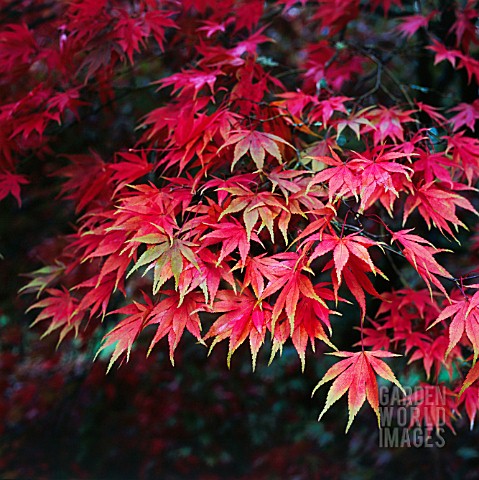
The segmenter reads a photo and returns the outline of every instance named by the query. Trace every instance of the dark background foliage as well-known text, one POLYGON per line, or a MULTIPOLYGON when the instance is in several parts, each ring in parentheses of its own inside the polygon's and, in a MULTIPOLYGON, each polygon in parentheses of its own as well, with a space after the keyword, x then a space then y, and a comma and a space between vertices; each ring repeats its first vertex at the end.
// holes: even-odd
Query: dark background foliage
POLYGON ((363 409, 353 430, 346 436, 343 432, 346 416, 344 405, 338 405, 321 424, 316 421, 319 404, 318 398, 309 399, 311 390, 322 372, 311 355, 302 376, 296 354, 291 347, 286 349, 281 359, 266 367, 266 358, 261 358, 256 373, 251 373, 248 352, 242 351, 235 357, 230 371, 225 364, 226 349, 218 348, 207 360, 205 351, 187 341, 173 369, 165 353, 154 354, 145 361, 142 349, 137 350, 129 363, 105 375, 106 363, 101 359, 92 364, 90 354, 69 341, 55 351, 53 341, 39 341, 35 332, 27 332, 11 322, 2 328, 1 383, 3 394, 0 405, 2 428, 0 448, 0 469, 2 478, 69 479, 189 478, 200 479, 352 478, 356 479, 389 478, 479 479, 479 460, 476 448, 477 430, 469 432, 467 421, 456 422, 457 436, 448 431, 445 435, 446 445, 442 448, 380 448, 378 431, 372 413, 363 409))

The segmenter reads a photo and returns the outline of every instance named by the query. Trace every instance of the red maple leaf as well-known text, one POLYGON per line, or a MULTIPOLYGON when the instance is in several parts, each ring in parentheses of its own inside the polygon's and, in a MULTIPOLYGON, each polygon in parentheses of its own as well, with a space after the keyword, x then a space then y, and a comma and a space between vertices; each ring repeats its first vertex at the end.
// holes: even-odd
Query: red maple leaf
POLYGON ((468 372, 465 378, 462 386, 459 392, 459 398, 464 392, 464 391, 476 382, 479 377, 479 364, 477 361, 468 372))
POLYGON ((158 325, 157 329, 149 347, 148 354, 152 349, 163 337, 167 336, 168 340, 170 356, 170 361, 174 366, 174 352, 186 328, 200 343, 204 343, 201 337, 201 324, 198 312, 207 308, 204 304, 204 296, 200 293, 194 292, 188 293, 182 297, 179 292, 171 291, 165 291, 161 293, 167 296, 161 299, 153 308, 149 316, 147 325, 158 325))
POLYGON ((251 286, 257 298, 261 298, 265 287, 265 280, 272 281, 277 278, 288 274, 290 270, 286 265, 272 257, 264 256, 267 254, 263 254, 255 257, 248 256, 245 265, 244 274, 243 289, 251 285, 251 286))
MULTIPOLYGON (((324 300, 317 294, 311 281, 306 275, 302 273, 302 269, 310 270, 305 264, 306 260, 301 253, 290 253, 277 254, 273 258, 281 260, 283 265, 288 269, 289 273, 284 274, 271 280, 263 292, 261 299, 264 299, 278 292, 280 293, 274 303, 272 314, 272 330, 274 331, 275 323, 284 311, 290 323, 291 331, 294 331, 295 323, 295 319, 298 303, 302 297, 306 297, 318 303, 328 310, 328 308, 324 300)), ((327 323, 328 329, 332 328, 327 323)))
POLYGON ((451 274, 445 270, 445 268, 438 264, 433 255, 445 250, 435 248, 432 244, 423 238, 417 235, 410 234, 411 229, 392 232, 392 239, 402 247, 402 252, 405 257, 416 270, 425 282, 431 292, 431 283, 441 290, 446 295, 445 289, 437 277, 440 276, 451 279, 451 274))
POLYGON ((347 115, 349 111, 346 109, 345 102, 351 100, 350 97, 340 96, 333 96, 328 99, 319 101, 316 106, 309 115, 311 122, 321 121, 326 129, 329 121, 335 112, 341 112, 347 115))
POLYGON ((57 171, 55 175, 66 178, 63 182, 61 193, 64 198, 76 201, 76 210, 78 212, 84 209, 96 200, 105 196, 105 194, 109 196, 109 185, 111 178, 111 174, 102 158, 96 152, 92 152, 88 155, 68 155, 69 165, 57 171))
MULTIPOLYGON (((305 352, 309 341, 311 345, 313 352, 315 351, 315 339, 319 339, 332 348, 336 350, 336 347, 332 344, 321 323, 330 326, 329 315, 333 313, 337 314, 337 312, 333 312, 314 299, 304 296, 299 301, 294 323, 294 329, 291 336, 293 344, 297 351, 300 358, 303 372, 305 367, 305 352)), ((334 297, 331 291, 324 288, 324 284, 318 284, 314 286, 314 290, 318 297, 327 300, 333 300, 334 297)))
POLYGON ((264 192, 254 192, 247 187, 239 185, 235 187, 224 187, 222 189, 234 196, 230 204, 223 210, 218 219, 220 222, 224 215, 242 212, 242 218, 246 229, 248 241, 250 240, 251 234, 253 229, 259 220, 261 220, 260 229, 265 226, 270 234, 272 243, 274 240, 274 221, 282 211, 288 210, 278 195, 268 191, 264 192))
POLYGON ((449 61, 453 68, 455 66, 457 57, 460 57, 461 53, 460 51, 451 49, 447 49, 445 45, 434 39, 432 44, 426 48, 436 53, 434 63, 435 65, 445 60, 449 61))
POLYGON ((145 304, 135 302, 116 310, 110 312, 110 315, 115 314, 127 315, 127 317, 119 322, 114 328, 105 335, 102 345, 96 355, 100 355, 101 351, 109 347, 115 346, 109 362, 107 371, 109 371, 117 359, 126 352, 126 361, 128 361, 132 346, 135 341, 146 326, 148 317, 151 313, 153 305, 148 296, 144 295, 145 304))
POLYGON ((403 220, 403 226, 412 212, 417 208, 420 214, 426 222, 429 228, 431 227, 431 222, 442 232, 444 231, 453 237, 455 236, 449 226, 448 222, 452 224, 457 231, 459 227, 467 228, 465 224, 459 220, 455 212, 458 206, 476 215, 479 214, 470 202, 462 196, 442 188, 438 188, 438 182, 432 182, 427 184, 422 185, 418 188, 413 188, 404 205, 403 220))
POLYGON ((393 204, 395 198, 399 197, 399 193, 395 186, 399 183, 394 182, 394 178, 399 176, 401 179, 399 184, 405 189, 412 173, 412 169, 397 162, 395 160, 410 156, 406 153, 392 152, 385 152, 382 148, 371 151, 367 151, 360 154, 353 151, 353 158, 348 162, 348 166, 354 171, 360 180, 359 194, 361 198, 360 211, 362 212, 379 198, 384 197, 388 200, 382 202, 391 213, 393 204))
POLYGON ((168 86, 173 86, 172 95, 179 91, 180 91, 180 95, 190 95, 192 92, 193 99, 196 99, 197 95, 204 87, 208 87, 212 96, 215 92, 214 87, 218 76, 225 74, 220 70, 204 71, 193 69, 189 69, 182 72, 171 75, 157 82, 161 84, 161 88, 164 88, 168 86))
POLYGON ((433 385, 421 383, 419 388, 403 399, 404 404, 412 406, 411 418, 409 428, 415 426, 419 427, 424 424, 427 435, 430 436, 433 428, 439 429, 445 425, 454 433, 454 429, 451 423, 451 419, 455 417, 453 412, 456 410, 456 395, 443 385, 433 385))
POLYGON ((476 416, 479 409, 479 387, 475 386, 470 386, 464 390, 458 401, 458 406, 464 404, 465 409, 470 421, 470 429, 473 430, 476 416))
POLYGON ((164 51, 165 30, 168 28, 179 28, 176 24, 170 17, 173 16, 173 12, 164 11, 155 9, 144 13, 143 18, 143 27, 145 35, 153 35, 161 50, 164 51))
POLYGON ((465 131, 460 131, 454 135, 445 137, 448 143, 446 153, 450 153, 452 151, 453 160, 463 171, 469 185, 471 185, 479 176, 479 140, 473 137, 465 136, 465 131))
POLYGON ((451 317, 453 318, 449 326, 449 344, 445 354, 446 357, 461 339, 465 332, 473 347, 474 352, 473 363, 475 363, 479 354, 479 290, 471 298, 467 297, 457 300, 451 300, 451 304, 446 306, 430 327, 451 317))
POLYGON ((148 325, 158 325, 156 332, 150 344, 148 354, 160 339, 167 336, 170 350, 170 361, 174 365, 174 352, 184 332, 185 328, 196 337, 202 343, 200 332, 201 326, 198 311, 203 308, 202 295, 197 293, 188 294, 182 300, 177 292, 171 291, 162 292, 164 296, 156 305, 144 294, 145 304, 135 302, 110 313, 128 315, 116 327, 105 335, 102 346, 97 354, 106 347, 115 346, 108 368, 109 370, 114 363, 125 351, 127 361, 133 343, 148 325))
POLYGON ((404 36, 409 39, 411 37, 421 28, 425 28, 428 26, 430 19, 434 16, 436 12, 433 12, 426 16, 419 14, 413 15, 409 15, 405 17, 400 19, 401 24, 397 26, 397 30, 404 36))
POLYGON ((70 292, 64 288, 60 289, 50 288, 45 291, 49 296, 32 305, 28 308, 27 312, 33 309, 42 309, 33 322, 32 326, 41 321, 49 319, 50 324, 43 334, 44 337, 61 327, 59 341, 60 343, 70 331, 74 330, 77 335, 83 317, 82 312, 77 313, 78 299, 72 296, 70 292))
POLYGON ((2 47, 0 50, 0 60, 2 67, 5 71, 11 70, 15 67, 22 64, 29 63, 34 55, 38 51, 38 47, 34 32, 25 23, 15 24, 5 24, 2 28, 2 32, 0 32, 0 43, 2 47))
POLYGON ((460 112, 450 118, 450 122, 452 123, 454 132, 461 128, 462 126, 466 126, 474 131, 476 122, 479 118, 479 98, 471 104, 465 103, 461 103, 449 109, 450 112, 460 112))
POLYGON ((147 36, 147 32, 143 27, 142 22, 137 19, 130 16, 126 10, 118 9, 119 18, 115 28, 115 39, 120 47, 126 54, 129 60, 133 65, 133 57, 134 53, 139 52, 141 47, 145 45, 145 37, 147 36))
POLYGON ((170 238, 162 233, 153 233, 146 235, 132 238, 129 242, 142 243, 149 246, 142 255, 137 260, 127 276, 128 277, 140 267, 147 266, 143 275, 153 268, 154 273, 153 286, 153 294, 155 295, 166 281, 173 276, 175 280, 175 288, 177 289, 180 276, 184 268, 190 264, 199 269, 197 259, 192 247, 198 246, 191 242, 176 237, 170 238))
POLYGON ((374 128, 373 136, 375 145, 380 145, 388 138, 393 142, 404 142, 404 124, 410 122, 415 122, 416 120, 409 115, 415 112, 415 110, 402 110, 397 107, 388 108, 381 106, 366 113, 366 116, 372 124, 374 128))
MULTIPOLYGON (((462 360, 460 349, 455 347, 448 349, 448 339, 441 335, 432 342, 430 337, 419 332, 414 332, 410 333, 404 333, 402 336, 405 341, 406 349, 407 354, 411 348, 415 348, 408 361, 409 364, 415 361, 422 361, 423 367, 426 374, 426 378, 429 380, 433 365, 435 369, 435 379, 437 380, 443 368, 448 373, 450 378, 452 378, 454 364, 453 361, 457 359, 462 360), (447 355, 451 357, 446 359, 447 355)), ((398 335, 394 340, 398 340, 402 337, 398 335)))
POLYGON ((440 108, 432 106, 416 100, 415 103, 419 109, 421 111, 425 113, 432 119, 440 125, 444 125, 446 121, 446 119, 443 115, 439 113, 440 108))
MULTIPOLYGON (((346 285, 360 306, 361 318, 363 320, 366 314, 366 303, 365 292, 379 299, 383 298, 374 287, 366 273, 370 272, 370 266, 366 263, 358 258, 354 255, 352 255, 343 270, 343 274, 346 285)), ((337 277, 333 275, 332 278, 333 290, 335 295, 335 299, 338 298, 338 292, 339 286, 337 277)), ((379 268, 375 267, 375 271, 385 278, 387 278, 379 268)), ((324 270, 331 268, 334 261, 334 259, 324 267, 324 270)))
POLYGON ((253 370, 255 369, 257 353, 264 341, 267 329, 267 325, 269 325, 271 320, 271 306, 266 302, 260 301, 247 289, 243 289, 240 296, 231 291, 218 291, 217 300, 214 305, 214 311, 217 313, 223 313, 213 324, 204 338, 204 340, 214 337, 210 350, 219 342, 229 337, 229 344, 227 362, 229 367, 231 358, 237 348, 249 337, 249 340, 252 358, 252 364, 253 370))
POLYGON ((231 145, 235 145, 234 152, 234 156, 231 165, 232 172, 234 167, 239 160, 248 152, 253 160, 258 170, 262 170, 264 165, 265 155, 268 153, 275 158, 280 164, 283 163, 282 155, 278 144, 289 145, 294 151, 294 147, 287 141, 274 134, 252 130, 240 130, 236 131, 231 131, 228 139, 220 148, 218 152, 231 145))
POLYGON ((367 399, 377 416, 379 427, 380 423, 378 388, 376 374, 393 383, 404 391, 391 369, 381 358, 389 358, 399 356, 386 351, 378 351, 342 352, 335 352, 328 354, 344 358, 329 369, 313 391, 313 395, 318 388, 331 380, 335 379, 328 393, 325 405, 318 419, 319 421, 329 408, 349 390, 348 401, 349 418, 346 431, 348 431, 358 411, 367 399))
POLYGON ((451 176, 451 169, 446 167, 454 167, 457 165, 443 153, 432 153, 421 150, 415 150, 419 155, 414 162, 412 166, 415 173, 419 173, 419 177, 424 179, 426 184, 431 184, 438 180, 446 185, 450 187, 454 186, 451 176))
MULTIPOLYGON (((245 227, 233 218, 231 222, 224 221, 216 225, 211 225, 212 231, 208 233, 201 238, 201 242, 202 247, 213 245, 218 243, 222 243, 221 251, 217 261, 219 264, 228 255, 238 249, 242 263, 245 264, 251 245, 245 227)), ((252 232, 250 238, 257 243, 261 243, 256 233, 252 232)))
POLYGON ((378 243, 366 237, 355 233, 342 237, 325 233, 326 234, 317 234, 308 238, 307 241, 319 240, 319 244, 315 248, 309 258, 310 263, 316 258, 324 255, 329 252, 333 252, 334 267, 334 271, 336 275, 338 287, 341 283, 342 279, 342 273, 344 268, 348 263, 351 254, 368 266, 368 270, 376 274, 377 270, 368 252, 368 248, 379 245, 378 243))
POLYGON ((354 327, 362 332, 363 338, 352 346, 359 346, 370 347, 374 350, 389 350, 391 345, 391 338, 388 336, 386 327, 381 325, 373 320, 368 319, 369 323, 371 323, 372 327, 354 327))
POLYGON ((225 32, 226 28, 234 19, 230 17, 224 22, 220 23, 213 21, 205 20, 202 22, 203 26, 196 29, 201 32, 203 31, 206 32, 206 37, 208 38, 212 37, 215 33, 220 32, 225 32))
POLYGON ((374 125, 364 116, 367 111, 374 107, 368 107, 361 110, 350 116, 346 119, 340 119, 336 124, 337 133, 337 137, 340 137, 346 127, 352 130, 355 134, 358 140, 359 140, 362 133, 365 128, 363 127, 368 127, 373 130, 375 129, 374 125))
POLYGON ((461 47, 468 52, 471 42, 478 44, 475 27, 474 23, 478 17, 477 11, 474 7, 476 6, 475 2, 469 0, 464 7, 455 9, 455 15, 456 19, 449 31, 449 33, 454 32, 456 39, 456 47, 462 46, 461 47))
POLYGON ((357 195, 361 184, 360 180, 355 171, 348 162, 343 162, 339 156, 331 149, 330 150, 332 157, 311 155, 310 158, 332 167, 326 168, 315 174, 309 184, 308 189, 315 185, 328 182, 328 187, 329 201, 332 202, 335 197, 346 197, 353 196, 357 198, 357 195))
POLYGON ((74 289, 86 288, 88 289, 82 298, 75 312, 75 313, 90 310, 89 314, 90 318, 101 310, 102 318, 106 315, 108 304, 112 294, 117 287, 124 292, 123 285, 123 278, 121 278, 119 286, 116 282, 116 276, 112 274, 109 274, 100 279, 99 274, 75 286, 74 289))
POLYGON ((282 167, 278 167, 273 170, 267 174, 268 179, 271 181, 273 194, 277 186, 278 187, 287 201, 290 194, 294 194, 300 192, 302 188, 301 180, 303 175, 308 173, 307 171, 293 170, 284 170, 280 168, 282 167))
POLYGON ((11 194, 16 199, 19 206, 21 206, 21 202, 20 191, 21 186, 30 183, 23 175, 16 174, 6 171, 0 174, 0 201, 4 199, 7 195, 11 194))
POLYGON ((479 60, 476 59, 468 55, 465 55, 459 52, 458 56, 459 62, 458 68, 465 68, 468 78, 469 84, 474 76, 476 82, 479 82, 479 60))
POLYGON ((346 284, 360 305, 363 319, 366 312, 365 291, 379 298, 380 297, 365 273, 371 272, 376 275, 377 273, 386 278, 382 271, 374 265, 368 251, 368 248, 381 245, 379 243, 356 233, 344 236, 333 235, 321 232, 310 236, 303 241, 304 247, 311 242, 319 241, 319 243, 312 252, 308 260, 309 265, 317 258, 331 252, 333 257, 324 267, 323 271, 333 268, 333 274, 332 279, 334 295, 336 300, 338 299, 338 291, 344 277, 346 284))
POLYGON ((129 152, 122 152, 117 155, 124 160, 122 161, 118 161, 108 166, 113 171, 111 179, 116 185, 115 191, 118 191, 126 185, 132 183, 136 180, 148 174, 153 169, 153 165, 148 162, 145 152, 141 151, 139 156, 138 154, 129 152))
MULTIPOLYGON (((218 261, 218 255, 213 254, 209 249, 206 248, 197 250, 197 255, 199 259, 199 270, 195 268, 191 268, 189 269, 195 277, 199 278, 198 283, 205 295, 205 303, 212 305, 217 293, 222 280, 229 284, 232 288, 236 288, 235 278, 228 264, 224 261, 218 261)), ((181 283, 182 279, 180 276, 180 286, 179 291, 182 292, 181 283)))

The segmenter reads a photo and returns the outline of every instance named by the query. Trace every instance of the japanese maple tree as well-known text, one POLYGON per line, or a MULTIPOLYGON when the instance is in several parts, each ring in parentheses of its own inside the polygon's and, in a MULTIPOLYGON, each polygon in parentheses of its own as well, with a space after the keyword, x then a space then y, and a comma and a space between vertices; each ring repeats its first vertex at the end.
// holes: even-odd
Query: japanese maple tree
MULTIPOLYGON (((62 340, 73 334, 88 342, 97 331, 105 333, 100 353, 111 356, 109 368, 135 354, 135 346, 147 339, 148 349, 168 349, 172 364, 183 335, 191 335, 210 352, 218 342, 228 342, 228 365, 235 351, 248 343, 254 369, 263 350, 273 359, 289 342, 295 347, 304 370, 307 350, 317 350, 313 361, 324 362, 326 373, 317 386, 333 380, 321 416, 348 391, 349 427, 366 399, 379 418, 378 377, 402 387, 410 371, 417 372, 419 392, 405 401, 420 403, 430 389, 447 386, 447 425, 464 411, 472 425, 478 409, 479 299, 477 276, 479 148, 478 129, 479 41, 476 34, 479 8, 475 1, 243 0, 79 0, 65 1, 22 0, 0 3, 0 200, 18 202, 18 215, 22 216, 22 201, 58 202, 68 218, 52 238, 21 293, 30 294, 33 323, 62 340), (132 97, 135 108, 125 113, 132 97)), ((427 408, 421 416, 428 430, 440 422, 427 408)))

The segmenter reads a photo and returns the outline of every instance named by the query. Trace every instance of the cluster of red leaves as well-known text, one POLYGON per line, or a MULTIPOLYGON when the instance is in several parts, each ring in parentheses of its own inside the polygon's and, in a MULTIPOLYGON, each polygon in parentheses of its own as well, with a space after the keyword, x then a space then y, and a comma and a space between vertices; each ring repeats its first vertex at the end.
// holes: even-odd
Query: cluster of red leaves
MULTIPOLYGON (((109 315, 124 315, 105 337, 102 349, 112 349, 111 363, 127 357, 143 331, 152 332, 149 351, 166 336, 171 360, 186 329, 199 343, 229 341, 229 357, 248 340, 254 365, 264 342, 271 341, 271 359, 290 338, 303 363, 308 345, 334 349, 334 325, 346 323, 361 330, 360 352, 333 352, 344 359, 329 370, 319 385, 335 378, 324 410, 349 390, 350 424, 366 398, 379 416, 376 375, 400 385, 382 358, 404 354, 430 378, 433 365, 436 381, 443 367, 450 372, 452 387, 460 391, 462 371, 452 368, 472 350, 474 364, 479 350, 477 289, 466 268, 446 269, 440 262, 440 256, 453 241, 476 222, 475 189, 479 175, 479 141, 474 137, 478 111, 477 100, 442 106, 415 92, 433 93, 433 86, 404 85, 402 57, 420 29, 426 41, 419 48, 438 73, 445 59, 453 67, 445 72, 476 87, 479 77, 475 23, 479 14, 473 2, 458 5, 442 16, 439 8, 413 13, 416 3, 342 1, 294 2, 170 0, 39 2, 24 0, 16 7, 5 7, 0 13, 9 19, 10 8, 24 8, 20 21, 3 26, 0 36, 0 199, 11 194, 20 202, 20 186, 36 181, 22 172, 21 160, 34 157, 47 164, 68 124, 85 122, 86 113, 118 101, 121 76, 130 70, 136 78, 149 64, 148 81, 159 86, 148 111, 139 122, 136 143, 101 155, 94 151, 64 155, 66 165, 53 171, 62 180, 61 197, 72 202, 78 215, 76 229, 52 265, 37 271, 22 291, 42 296, 31 308, 40 310, 34 322, 48 322, 47 334, 58 329, 61 338, 109 315), (376 21, 388 21, 392 9, 403 17, 384 39, 374 30, 376 21), (360 306, 357 317, 337 318, 348 301, 360 306), (444 16, 449 15, 455 20, 444 34, 444 16), (160 63, 174 54, 181 60, 160 63), (293 32, 282 32, 289 21, 293 32), (398 44, 397 51, 381 44, 398 44)), ((479 400, 468 389, 466 411, 473 420, 479 400)))

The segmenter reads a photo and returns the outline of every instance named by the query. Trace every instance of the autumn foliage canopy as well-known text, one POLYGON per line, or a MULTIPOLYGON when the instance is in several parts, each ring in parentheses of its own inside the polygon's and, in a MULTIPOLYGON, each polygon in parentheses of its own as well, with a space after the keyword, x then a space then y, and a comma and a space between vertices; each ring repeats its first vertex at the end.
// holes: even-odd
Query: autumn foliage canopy
MULTIPOLYGON (((244 0, 78 0, 53 2, 22 0, 0 3, 0 197, 4 203, 16 200, 20 217, 23 202, 54 202, 65 217, 64 227, 37 251, 43 266, 34 265, 20 293, 30 299, 33 324, 62 340, 73 335, 89 340, 101 326, 110 325, 99 352, 110 356, 110 367, 128 360, 138 343, 147 341, 150 349, 168 349, 172 364, 183 336, 192 335, 207 354, 219 341, 228 343, 228 364, 237 348, 250 348, 253 370, 258 361, 273 361, 287 343, 294 345, 304 370, 307 350, 315 350, 314 360, 331 366, 317 387, 332 381, 321 416, 346 393, 350 425, 366 400, 379 417, 378 381, 403 387, 414 370, 410 386, 446 389, 448 423, 465 414, 473 424, 479 405, 479 348, 478 217, 479 141, 476 134, 479 117, 479 41, 475 32, 479 9, 474 1, 244 0), (136 97, 135 109, 125 112, 125 99, 136 97), (47 190, 35 186, 48 181, 47 190)), ((418 420, 429 428, 437 424, 433 407, 418 420)))

